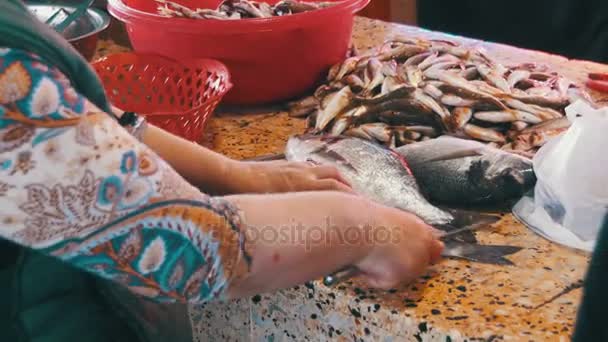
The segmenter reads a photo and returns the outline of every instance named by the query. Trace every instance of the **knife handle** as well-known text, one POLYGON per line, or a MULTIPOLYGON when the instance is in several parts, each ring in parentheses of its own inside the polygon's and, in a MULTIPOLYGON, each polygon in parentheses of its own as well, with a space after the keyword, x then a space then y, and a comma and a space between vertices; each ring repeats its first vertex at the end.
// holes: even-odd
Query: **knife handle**
POLYGON ((323 282, 324 285, 330 287, 338 283, 353 277, 357 275, 359 271, 356 267, 347 267, 333 273, 328 276, 324 277, 323 282))

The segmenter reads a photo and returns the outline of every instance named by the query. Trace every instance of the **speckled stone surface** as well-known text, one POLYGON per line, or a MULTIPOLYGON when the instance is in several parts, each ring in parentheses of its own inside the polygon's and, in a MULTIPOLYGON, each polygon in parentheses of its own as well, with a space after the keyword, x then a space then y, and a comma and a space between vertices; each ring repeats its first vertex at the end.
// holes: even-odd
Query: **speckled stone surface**
MULTIPOLYGON (((584 254, 552 244, 534 234, 515 221, 511 215, 505 215, 494 230, 478 232, 478 239, 485 243, 518 245, 525 248, 510 258, 516 266, 492 266, 453 260, 444 260, 416 283, 389 291, 369 290, 355 280, 329 289, 316 281, 292 289, 228 303, 220 303, 191 308, 191 316, 197 341, 272 341, 295 340, 325 341, 329 340, 404 341, 567 341, 572 332, 581 290, 566 291, 583 278, 589 258, 584 254)), ((289 135, 303 131, 305 124, 303 120, 290 118, 279 109, 265 109, 252 113, 245 110, 240 114, 224 110, 210 121, 201 143, 233 158, 247 158, 281 151, 289 135)), ((395 35, 453 40, 466 44, 483 46, 489 53, 503 63, 540 62, 577 81, 583 81, 588 72, 608 72, 608 66, 580 61, 570 61, 561 57, 466 39, 357 17, 353 40, 358 49, 365 50, 395 35)), ((114 51, 112 42, 104 42, 105 53, 114 51)), ((604 101, 599 94, 593 94, 597 100, 604 101)))

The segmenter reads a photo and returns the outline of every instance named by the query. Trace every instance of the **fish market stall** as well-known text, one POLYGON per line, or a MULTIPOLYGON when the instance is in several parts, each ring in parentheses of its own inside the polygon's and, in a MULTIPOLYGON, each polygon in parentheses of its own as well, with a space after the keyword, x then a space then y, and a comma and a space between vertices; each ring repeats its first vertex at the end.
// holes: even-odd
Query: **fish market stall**
MULTIPOLYGON (((415 283, 388 291, 368 290, 354 278, 328 288, 319 281, 276 293, 260 295, 250 299, 189 308, 197 340, 253 340, 257 341, 308 340, 433 341, 568 340, 572 332, 581 295, 581 282, 589 260, 586 254, 554 244, 538 236, 516 221, 511 214, 504 214, 491 231, 476 231, 478 241, 484 244, 518 246, 521 250, 507 257, 513 265, 491 265, 458 260, 444 260, 415 283)), ((249 113, 225 109, 210 120, 201 143, 229 156, 242 159, 283 152, 288 136, 304 132, 311 121, 292 117, 280 108, 271 108, 249 113)), ((576 82, 584 82, 589 72, 608 72, 607 66, 581 61, 569 61, 562 57, 500 45, 480 42, 410 27, 357 18, 352 41, 360 54, 377 47, 390 38, 401 37, 447 40, 473 47, 484 47, 486 54, 506 66, 532 62, 546 64, 550 69, 576 82)), ((103 41, 100 46, 103 54, 123 49, 110 41, 103 41)), ((535 118, 518 117, 518 122, 535 121, 535 118)), ((602 97, 592 92, 594 99, 601 103, 602 97)), ((500 140, 501 147, 510 142, 500 140)))

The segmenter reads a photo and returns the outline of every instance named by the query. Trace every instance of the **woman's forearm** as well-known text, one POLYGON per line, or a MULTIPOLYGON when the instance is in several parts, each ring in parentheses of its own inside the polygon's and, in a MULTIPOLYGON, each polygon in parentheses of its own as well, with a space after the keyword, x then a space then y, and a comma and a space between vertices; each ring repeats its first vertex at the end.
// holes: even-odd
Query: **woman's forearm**
POLYGON ((313 191, 328 190, 352 192, 351 188, 344 181, 337 169, 327 166, 312 166, 302 163, 295 163, 283 161, 267 162, 246 162, 234 160, 212 151, 195 143, 190 142, 167 132, 161 129, 150 125, 144 132, 143 137, 144 143, 158 154, 166 161, 183 177, 189 182, 208 194, 217 195, 223 195, 243 193, 278 193, 300 191, 313 191))
POLYGON ((222 194, 231 193, 232 191, 231 173, 236 172, 236 165, 238 162, 197 144, 186 140, 171 134, 155 126, 149 125, 143 136, 143 142, 158 154, 162 158, 166 161, 183 177, 189 182, 201 188, 205 193, 212 194, 222 194))
POLYGON ((347 265, 353 264, 368 254, 370 247, 369 239, 366 239, 364 225, 372 222, 360 222, 369 208, 355 196, 333 192, 310 192, 281 195, 245 195, 224 197, 242 210, 246 224, 244 228, 247 235, 246 249, 252 258, 251 270, 243 278, 232 280, 230 288, 230 297, 237 298, 294 286, 303 282, 321 277, 347 265))
MULTIPOLYGON (((229 174, 235 172, 237 161, 231 159, 218 153, 212 151, 199 145, 167 132, 162 129, 152 125, 148 125, 143 134, 143 142, 163 159, 184 178, 189 182, 201 188, 205 193, 219 195, 227 194, 233 191, 233 182, 231 182, 229 174)), ((117 107, 113 107, 113 112, 117 117, 121 117, 124 112, 117 107)))

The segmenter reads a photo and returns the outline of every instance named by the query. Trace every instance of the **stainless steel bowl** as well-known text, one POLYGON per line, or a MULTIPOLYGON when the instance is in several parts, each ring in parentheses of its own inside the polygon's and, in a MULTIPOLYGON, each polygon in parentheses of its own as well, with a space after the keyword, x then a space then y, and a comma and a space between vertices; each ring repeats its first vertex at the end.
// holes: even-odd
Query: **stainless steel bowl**
MULTIPOLYGON (((110 22, 110 17, 105 11, 95 8, 89 8, 86 13, 72 23, 64 30, 62 34, 87 60, 91 60, 95 53, 100 32, 106 29, 110 22)), ((67 15, 76 9, 73 5, 40 4, 41 3, 28 3, 28 8, 40 21, 45 22, 59 10, 64 9, 67 15)), ((60 21, 62 16, 58 16, 55 22, 60 21)))

